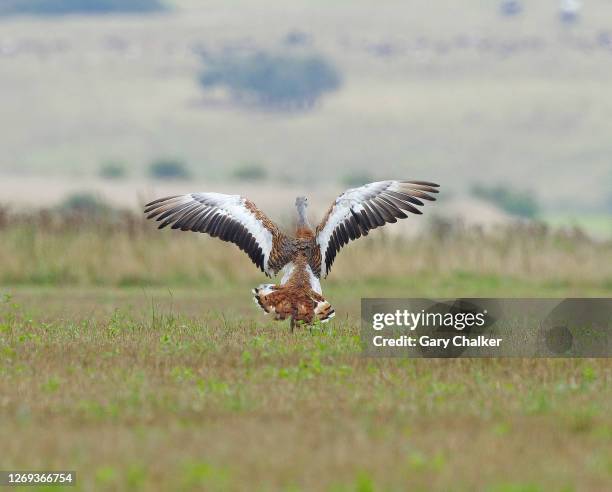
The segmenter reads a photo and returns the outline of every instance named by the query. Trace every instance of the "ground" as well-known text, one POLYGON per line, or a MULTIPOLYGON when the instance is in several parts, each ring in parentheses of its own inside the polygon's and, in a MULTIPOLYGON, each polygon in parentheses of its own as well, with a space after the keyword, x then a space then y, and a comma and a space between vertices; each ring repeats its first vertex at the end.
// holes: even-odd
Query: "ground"
MULTIPOLYGON (((610 418, 612 365, 608 359, 396 360, 370 359, 360 356, 358 312, 360 295, 428 295, 439 285, 422 286, 388 283, 331 283, 325 293, 338 311, 338 318, 326 326, 290 334, 287 325, 270 321, 252 304, 247 283, 187 288, 45 287, 2 287, 7 296, 0 310, 0 429, 3 469, 76 469, 78 490, 484 490, 489 491, 606 490, 612 479, 612 422, 610 418)), ((446 294, 501 296, 516 292, 512 284, 491 285, 490 279, 460 276, 446 278, 446 294)), ((544 296, 562 295, 572 288, 532 282, 518 288, 544 296)), ((599 287, 591 292, 609 296, 610 288, 599 287)))

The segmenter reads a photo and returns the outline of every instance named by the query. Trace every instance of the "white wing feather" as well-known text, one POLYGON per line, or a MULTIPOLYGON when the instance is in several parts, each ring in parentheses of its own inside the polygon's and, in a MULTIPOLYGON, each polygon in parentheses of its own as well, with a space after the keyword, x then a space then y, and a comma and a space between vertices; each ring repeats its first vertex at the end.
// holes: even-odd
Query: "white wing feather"
POLYGON ((146 205, 145 210, 148 219, 154 218, 161 222, 160 229, 171 224, 173 229, 189 230, 208 233, 219 237, 223 240, 234 242, 250 256, 253 262, 269 276, 277 271, 277 265, 271 265, 271 257, 274 244, 274 234, 282 235, 275 224, 260 211, 252 203, 242 196, 208 192, 199 192, 156 200, 146 205), (224 217, 223 227, 214 227, 220 217, 224 217), (254 245, 249 238, 249 234, 255 241, 254 245))
POLYGON ((424 205, 420 199, 435 200, 430 194, 438 192, 438 184, 420 181, 408 181, 386 180, 367 184, 357 188, 350 189, 338 196, 328 212, 326 217, 317 228, 316 239, 320 249, 321 259, 321 271, 317 273, 327 277, 336 254, 344 244, 363 235, 367 235, 369 230, 407 217, 404 211, 418 214, 422 213, 416 206, 424 205))

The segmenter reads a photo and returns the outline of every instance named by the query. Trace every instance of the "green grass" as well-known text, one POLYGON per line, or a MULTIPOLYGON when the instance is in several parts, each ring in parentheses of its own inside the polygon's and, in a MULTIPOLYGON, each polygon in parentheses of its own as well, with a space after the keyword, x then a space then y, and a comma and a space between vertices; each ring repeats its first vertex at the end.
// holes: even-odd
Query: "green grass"
POLYGON ((564 226, 567 227, 578 227, 597 237, 606 238, 612 237, 612 214, 609 213, 605 214, 555 214, 544 216, 544 221, 554 227, 564 226))
MULTIPOLYGON (((343 285, 338 282, 325 292, 338 309, 338 319, 323 327, 289 334, 287 324, 274 323, 257 311, 244 284, 167 291, 163 289, 12 287, 1 291, 13 294, 0 305, 0 430, 3 468, 77 470, 77 490, 469 490, 502 491, 553 490, 603 490, 612 478, 612 422, 610 418, 612 366, 608 360, 386 360, 361 358, 358 334, 358 298, 363 295, 429 295, 429 287, 407 289, 401 282, 343 285)), ((449 281, 448 293, 468 291, 475 295, 508 295, 517 287, 511 282, 492 283, 464 276, 449 281)), ((552 295, 551 289, 532 286, 535 294, 552 295)), ((556 286, 554 295, 571 293, 556 286)))

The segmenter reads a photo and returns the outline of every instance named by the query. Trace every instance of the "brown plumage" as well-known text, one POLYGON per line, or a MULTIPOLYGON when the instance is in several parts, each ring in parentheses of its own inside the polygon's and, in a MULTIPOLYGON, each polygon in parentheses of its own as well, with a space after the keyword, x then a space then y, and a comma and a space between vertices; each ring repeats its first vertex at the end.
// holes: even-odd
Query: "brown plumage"
POLYGON ((296 322, 306 323, 325 322, 334 316, 334 310, 321 294, 320 278, 327 276, 339 250, 350 241, 366 235, 370 230, 406 217, 406 213, 421 214, 419 207, 424 204, 423 200, 435 201, 433 194, 438 193, 438 184, 419 181, 394 181, 390 180, 372 183, 347 191, 339 196, 331 206, 318 226, 313 230, 306 216, 307 199, 301 196, 296 199, 298 221, 294 236, 288 236, 251 201, 238 195, 227 195, 215 193, 194 193, 155 200, 144 207, 148 218, 160 221, 160 229, 170 225, 172 229, 201 232, 235 244, 268 276, 277 275, 282 269, 283 275, 280 284, 263 284, 253 290, 255 302, 276 320, 290 319, 292 330, 296 322))

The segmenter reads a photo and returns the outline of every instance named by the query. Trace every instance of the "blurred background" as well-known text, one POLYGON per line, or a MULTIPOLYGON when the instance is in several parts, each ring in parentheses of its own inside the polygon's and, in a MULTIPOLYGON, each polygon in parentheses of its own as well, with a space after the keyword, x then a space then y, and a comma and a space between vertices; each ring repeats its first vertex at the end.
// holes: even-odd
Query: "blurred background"
MULTIPOLYGON (((0 122, 2 129, 0 163, 0 222, 5 238, 0 280, 6 283, 25 282, 134 284, 209 279, 228 275, 211 271, 227 254, 220 248, 216 264, 198 265, 199 238, 149 234, 137 250, 137 235, 154 232, 140 217, 141 204, 158 196, 195 191, 213 191, 245 194, 282 225, 291 225, 294 197, 306 193, 310 196, 312 221, 317 222, 336 195, 346 188, 381 179, 425 179, 442 184, 441 202, 427 209, 424 220, 415 218, 374 234, 371 241, 390 236, 413 236, 412 242, 397 247, 407 272, 469 270, 504 275, 558 275, 566 267, 587 278, 608 281, 607 262, 612 228, 612 4, 604 0, 528 2, 514 0, 454 2, 321 2, 275 2, 164 0, 3 0, 0 5, 0 122), (119 235, 110 243, 108 233, 90 240, 109 244, 98 252, 82 245, 84 231, 110 228, 119 235), (187 266, 169 250, 168 237, 176 238, 175 248, 194 248, 194 263, 187 266), (606 256, 576 252, 587 245, 605 249, 606 256), (109 279, 108 261, 119 264, 122 257, 126 266, 109 279), (523 243, 540 237, 551 248, 523 243), (124 256, 116 250, 119 237, 125 240, 124 256), (491 249, 484 248, 481 234, 493 241, 491 249), (496 258, 488 265, 484 250, 496 258), (460 249, 461 233, 469 244, 460 249), (153 273, 161 265, 169 271, 153 273), (64 232, 79 231, 73 238, 64 232)), ((349 276, 356 271, 348 258, 335 267, 349 276)), ((247 260, 238 260, 237 277, 242 277, 247 260)), ((374 265, 371 274, 381 275, 383 266, 374 265)))
POLYGON ((0 121, 2 129, 0 164, 0 202, 12 209, 52 207, 75 195, 90 195, 111 206, 135 209, 142 201, 160 194, 198 190, 246 193, 272 215, 291 206, 294 195, 308 191, 319 214, 342 188, 377 179, 398 178, 430 179, 444 185, 444 212, 478 223, 504 222, 515 217, 535 218, 550 225, 577 225, 599 238, 612 234, 612 5, 605 0, 546 2, 498 1, 377 2, 295 1, 285 6, 275 2, 165 0, 1 0, 0 5, 0 121))

